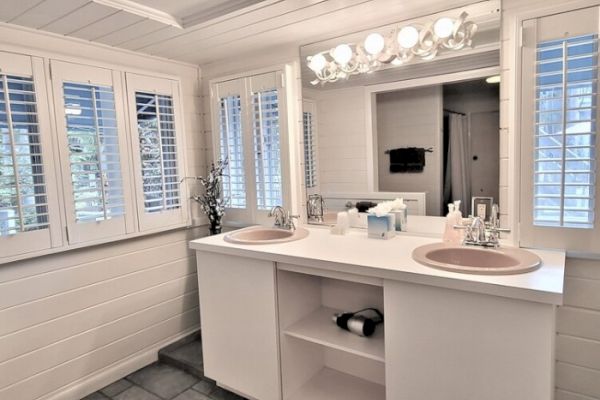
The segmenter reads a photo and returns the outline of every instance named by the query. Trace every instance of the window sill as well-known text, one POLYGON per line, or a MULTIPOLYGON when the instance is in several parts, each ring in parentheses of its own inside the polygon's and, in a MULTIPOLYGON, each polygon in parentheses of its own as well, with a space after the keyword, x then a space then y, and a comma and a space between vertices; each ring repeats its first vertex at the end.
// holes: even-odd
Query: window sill
MULTIPOLYGON (((123 235, 119 235, 114 237, 88 242, 61 246, 33 252, 25 253, 8 257, 0 257, 0 267, 3 265, 14 262, 27 260, 48 255, 58 254, 74 250, 87 249, 98 246, 122 241, 165 233, 179 230, 183 230, 195 228, 206 225, 204 224, 190 224, 184 223, 162 228, 123 235)), ((194 222, 202 222, 202 219, 196 220, 195 218, 194 222)))

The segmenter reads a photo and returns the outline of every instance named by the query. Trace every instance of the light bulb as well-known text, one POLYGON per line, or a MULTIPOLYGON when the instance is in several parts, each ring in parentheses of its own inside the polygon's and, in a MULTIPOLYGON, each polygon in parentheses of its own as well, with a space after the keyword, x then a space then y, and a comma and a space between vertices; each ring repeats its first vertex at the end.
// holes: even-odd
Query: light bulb
POLYGON ((332 55, 334 59, 338 64, 342 65, 346 65, 352 58, 352 54, 353 54, 352 50, 350 46, 346 44, 339 44, 333 51, 332 55))
POLYGON ((501 79, 501 76, 499 75, 494 75, 496 76, 491 76, 485 79, 488 84, 493 84, 500 83, 501 79))
POLYGON ((399 44, 402 48, 409 49, 415 46, 419 39, 419 32, 415 27, 411 26, 407 26, 402 28, 399 32, 397 36, 397 40, 399 44))
POLYGON ((325 68, 327 61, 323 55, 321 54, 316 54, 310 58, 308 66, 311 70, 315 72, 319 72, 323 70, 325 68))
POLYGON ((376 55, 380 53, 384 49, 385 43, 384 37, 378 33, 370 33, 366 38, 364 42, 364 47, 367 52, 372 55, 376 55))
POLYGON ((434 25, 434 32, 437 37, 442 39, 451 36, 453 30, 454 22, 453 20, 447 17, 444 17, 437 20, 434 25))

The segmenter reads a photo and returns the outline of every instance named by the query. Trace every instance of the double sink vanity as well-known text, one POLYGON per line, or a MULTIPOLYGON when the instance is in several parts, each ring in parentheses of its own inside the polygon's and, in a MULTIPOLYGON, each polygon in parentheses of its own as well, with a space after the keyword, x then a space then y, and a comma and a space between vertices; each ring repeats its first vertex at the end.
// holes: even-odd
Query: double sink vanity
POLYGON ((496 249, 474 248, 441 243, 440 239, 403 234, 389 240, 368 239, 365 231, 353 230, 346 236, 332 235, 327 228, 302 226, 294 231, 277 228, 254 227, 191 241, 191 247, 197 254, 205 374, 220 385, 249 399, 266 400, 384 400, 547 400, 553 396, 555 309, 562 301, 565 253, 503 247, 496 249), (384 322, 371 337, 360 337, 339 328, 331 321, 336 312, 357 310, 368 307, 377 308, 385 314, 384 322))

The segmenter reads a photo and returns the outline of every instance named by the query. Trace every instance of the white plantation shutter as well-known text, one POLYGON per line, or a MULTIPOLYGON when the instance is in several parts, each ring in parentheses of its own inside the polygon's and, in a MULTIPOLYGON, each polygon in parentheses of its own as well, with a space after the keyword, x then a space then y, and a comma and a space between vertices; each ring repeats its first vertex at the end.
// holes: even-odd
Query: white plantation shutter
POLYGON ((537 44, 536 101, 534 208, 534 224, 544 226, 556 226, 580 228, 593 228, 594 220, 594 193, 596 161, 596 104, 598 81, 598 42, 597 35, 585 35, 564 39, 547 41, 537 44))
POLYGON ((315 113, 316 107, 314 102, 305 100, 303 103, 303 131, 304 153, 304 164, 305 184, 307 189, 315 188, 317 185, 317 174, 316 147, 317 149, 315 130, 315 113))
POLYGON ((286 189, 283 184, 285 160, 282 156, 282 149, 288 146, 285 135, 287 123, 286 118, 285 92, 282 87, 283 75, 280 71, 267 73, 213 83, 211 88, 213 99, 213 118, 214 138, 220 145, 214 156, 229 160, 229 165, 223 178, 223 193, 227 209, 225 217, 232 221, 250 223, 267 223, 269 210, 276 205, 285 205, 285 197, 286 189))
POLYGON ((0 74, 0 236, 12 235, 22 232, 48 228, 49 220, 48 200, 46 194, 45 175, 42 157, 39 126, 37 116, 36 95, 33 79, 28 77, 0 74))
POLYGON ((596 180, 598 166, 597 155, 598 47, 598 25, 599 7, 586 9, 550 16, 524 22, 523 53, 523 112, 521 126, 522 135, 521 222, 521 243, 528 246, 557 247, 575 250, 588 250, 600 241, 595 210, 599 190, 596 180))
POLYGON ((279 105, 278 92, 276 88, 252 93, 252 110, 253 128, 256 182, 257 209, 262 210, 269 210, 275 206, 283 204, 281 173, 281 151, 279 117, 279 105))
POLYGON ((120 162, 119 138, 116 115, 113 87, 69 82, 63 82, 63 89, 70 169, 75 215, 77 223, 108 220, 125 214, 123 183, 120 162))
POLYGON ((219 122, 220 144, 220 156, 222 160, 227 159, 229 162, 224 172, 222 190, 226 205, 231 208, 246 208, 246 188, 244 158, 244 148, 243 141, 241 97, 238 93, 219 98, 219 122))
POLYGON ((179 84, 172 80, 127 73, 126 76, 130 115, 130 123, 132 134, 132 145, 134 153, 134 164, 138 210, 138 222, 141 231, 153 230, 184 225, 188 223, 188 198, 185 185, 180 182, 185 175, 184 164, 184 134, 179 107, 179 84))
POLYGON ((69 243, 79 243, 123 235, 133 231, 133 215, 128 162, 129 158, 126 138, 127 134, 124 123, 124 113, 120 73, 110 70, 56 61, 52 61, 53 84, 55 96, 59 145, 62 155, 63 177, 68 238, 69 243))
POLYGON ((46 99, 38 94, 46 92, 42 59, 0 52, 0 262, 4 258, 50 248, 60 244, 60 229, 57 212, 55 185, 53 177, 53 159, 46 99))
POLYGON ((177 154, 177 145, 175 125, 175 119, 172 96, 141 92, 135 92, 136 104, 137 122, 140 145, 140 153, 142 161, 142 175, 144 194, 144 210, 148 213, 159 212, 179 208, 181 202, 179 186, 179 180, 177 154))

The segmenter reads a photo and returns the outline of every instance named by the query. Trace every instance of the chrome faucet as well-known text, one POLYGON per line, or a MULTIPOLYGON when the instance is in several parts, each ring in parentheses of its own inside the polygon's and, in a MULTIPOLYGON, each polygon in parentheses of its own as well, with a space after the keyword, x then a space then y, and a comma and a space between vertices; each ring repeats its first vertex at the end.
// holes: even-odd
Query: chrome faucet
POLYGON ((455 225, 453 229, 464 229, 465 233, 463 245, 471 245, 496 248, 499 247, 499 237, 501 232, 510 232, 510 229, 500 228, 499 212, 499 208, 497 204, 493 204, 491 212, 490 221, 487 225, 482 217, 471 217, 470 223, 466 225, 455 225))
POLYGON ((273 226, 294 231, 296 228, 294 220, 301 217, 298 215, 291 215, 290 212, 283 207, 278 205, 272 208, 267 216, 276 218, 273 226))

